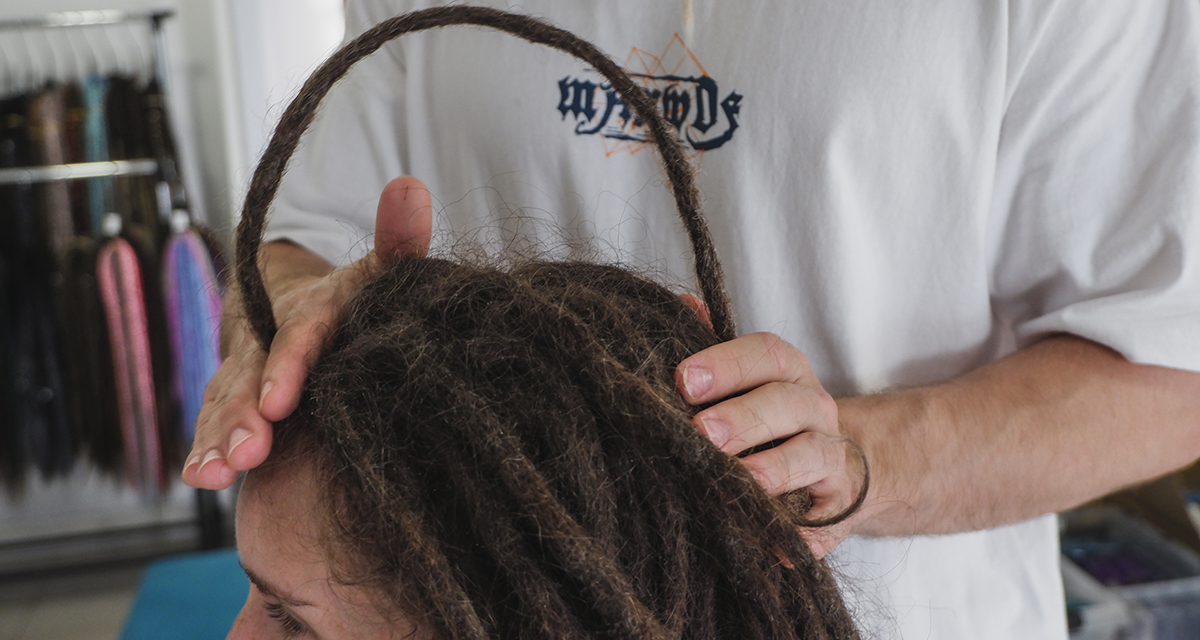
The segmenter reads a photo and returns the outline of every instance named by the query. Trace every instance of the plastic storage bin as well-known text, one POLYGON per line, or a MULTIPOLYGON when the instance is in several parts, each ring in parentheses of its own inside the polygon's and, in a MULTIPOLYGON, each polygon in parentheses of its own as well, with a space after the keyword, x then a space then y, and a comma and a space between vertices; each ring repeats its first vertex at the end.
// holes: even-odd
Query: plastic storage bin
MULTIPOLYGON (((1115 637, 1125 640, 1130 638, 1162 640, 1195 640, 1200 637, 1200 557, 1190 550, 1167 539, 1151 526, 1116 509, 1097 506, 1063 515, 1063 537, 1064 565, 1073 564, 1104 584, 1109 591, 1131 605, 1129 613, 1134 623, 1115 637), (1144 616, 1148 620, 1151 634, 1141 632, 1136 622, 1144 616)), ((1069 570, 1064 566, 1064 580, 1069 570)))
POLYGON ((1071 640, 1154 640, 1152 616, 1144 609, 1120 596, 1110 588, 1106 588, 1068 559, 1063 558, 1062 571, 1066 597, 1071 640))

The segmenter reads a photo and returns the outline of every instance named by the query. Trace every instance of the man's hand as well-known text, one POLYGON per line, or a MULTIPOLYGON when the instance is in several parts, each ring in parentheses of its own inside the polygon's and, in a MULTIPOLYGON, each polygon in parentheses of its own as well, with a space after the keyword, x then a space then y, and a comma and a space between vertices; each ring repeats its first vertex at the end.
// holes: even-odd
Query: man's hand
MULTIPOLYGON (((755 333, 711 347, 683 361, 675 372, 678 389, 689 403, 700 404, 743 393, 699 412, 693 421, 722 450, 734 456, 760 444, 787 439, 777 446, 740 459, 768 492, 775 495, 807 488, 814 503, 806 518, 817 520, 839 515, 854 503, 866 477, 861 452, 842 435, 839 425, 838 406, 814 374, 804 354, 774 334, 755 333)), ((850 533, 850 519, 831 526, 801 531, 819 558, 838 545, 850 533)))
POLYGON ((374 250, 360 261, 335 270, 325 261, 302 248, 284 241, 263 246, 264 275, 279 328, 269 353, 262 351, 243 316, 236 292, 226 298, 226 314, 222 324, 222 349, 226 358, 208 385, 197 424, 193 447, 182 473, 184 482, 196 488, 223 489, 233 484, 238 472, 256 467, 264 461, 271 450, 272 422, 286 418, 298 405, 302 386, 324 340, 346 304, 366 278, 402 255, 424 255, 429 248, 432 210, 429 192, 419 180, 403 176, 385 186, 378 205, 374 250))
POLYGON ((831 527, 801 531, 819 557, 853 533, 871 536, 937 535, 991 528, 1066 509, 1190 464, 1200 456, 1200 373, 1133 363, 1102 345, 1069 334, 1056 334, 960 376, 923 386, 833 400, 825 393, 801 354, 775 335, 757 333, 709 348, 682 362, 675 375, 683 397, 693 403, 710 402, 748 391, 696 414, 695 424, 731 455, 758 444, 787 438, 781 445, 742 459, 761 484, 773 495, 807 486, 815 501, 810 518, 834 516, 852 503, 864 478, 859 456, 843 437, 860 444, 872 471, 866 503, 849 520, 831 527))

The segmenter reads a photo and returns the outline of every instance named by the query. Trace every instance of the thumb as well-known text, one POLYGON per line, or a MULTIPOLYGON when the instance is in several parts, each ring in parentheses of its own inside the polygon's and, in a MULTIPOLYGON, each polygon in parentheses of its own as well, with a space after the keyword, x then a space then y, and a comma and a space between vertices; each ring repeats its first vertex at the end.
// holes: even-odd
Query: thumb
POLYGON ((393 180, 384 187, 378 204, 375 234, 375 252, 386 262, 402 256, 424 256, 428 251, 431 239, 432 213, 431 197, 428 188, 419 180, 410 176, 403 176, 393 180))

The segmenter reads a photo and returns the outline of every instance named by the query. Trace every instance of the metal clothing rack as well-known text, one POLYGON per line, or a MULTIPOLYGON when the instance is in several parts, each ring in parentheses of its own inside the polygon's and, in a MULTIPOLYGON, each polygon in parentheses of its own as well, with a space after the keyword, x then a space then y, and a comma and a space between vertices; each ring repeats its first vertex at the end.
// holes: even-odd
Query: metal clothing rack
POLYGON ((106 177, 119 177, 155 175, 159 170, 159 162, 153 159, 141 159, 78 163, 0 169, 0 185, 42 183, 106 177))
MULTIPOLYGON (((91 536, 74 531, 35 536, 31 539, 7 543, 0 541, 0 574, 20 572, 95 562, 98 556, 114 559, 154 553, 153 539, 159 540, 159 552, 192 548, 215 548, 226 543, 225 513, 215 491, 195 490, 195 527, 199 526, 194 538, 170 524, 152 523, 128 529, 124 533, 98 530, 91 536)), ((105 177, 159 176, 161 184, 170 182, 181 188, 172 190, 167 205, 173 208, 188 208, 173 158, 139 158, 137 159, 21 167, 0 169, 0 185, 51 183, 105 177)), ((151 73, 163 96, 170 96, 170 89, 163 22, 175 14, 172 10, 139 11, 97 10, 51 13, 36 17, 0 20, 0 33, 23 30, 58 30, 142 22, 150 25, 152 44, 150 63, 151 73)))
MULTIPOLYGON (((0 31, 40 30, 106 26, 132 22, 148 22, 151 26, 153 49, 151 60, 152 72, 164 96, 169 94, 169 87, 163 22, 175 14, 172 10, 133 12, 113 10, 93 10, 50 13, 35 17, 0 20, 0 31)), ((164 169, 157 159, 144 159, 23 167, 0 169, 0 185, 56 182, 93 178, 155 175, 164 169)))
POLYGON ((155 51, 155 75, 164 86, 165 93, 167 76, 165 65, 165 40, 162 27, 163 22, 174 15, 174 10, 163 10, 132 12, 109 10, 75 11, 51 13, 36 17, 0 20, 0 30, 22 30, 67 28, 111 25, 141 21, 147 21, 151 24, 155 51))
POLYGON ((0 29, 24 29, 106 25, 144 19, 158 21, 173 16, 173 10, 163 10, 136 12, 131 12, 116 10, 86 10, 49 13, 40 16, 12 19, 0 21, 0 29))

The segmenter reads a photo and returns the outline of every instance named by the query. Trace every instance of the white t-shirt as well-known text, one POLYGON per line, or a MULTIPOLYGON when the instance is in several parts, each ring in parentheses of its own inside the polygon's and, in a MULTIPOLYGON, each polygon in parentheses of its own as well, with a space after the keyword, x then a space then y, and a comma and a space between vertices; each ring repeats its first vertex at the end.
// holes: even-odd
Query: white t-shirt
MULTIPOLYGON (((1110 346, 1134 361, 1200 371, 1200 8, 1194 0, 1047 0, 767 2, 695 0, 695 39, 682 43, 680 3, 666 0, 526 0, 513 8, 548 20, 591 41, 641 75, 682 129, 699 166, 699 184, 741 331, 775 331, 807 354, 826 388, 837 396, 929 382, 963 373, 1052 332, 1070 332, 1110 346)), ((267 236, 293 240, 340 264, 369 251, 377 197, 387 180, 407 173, 425 180, 435 197, 435 227, 443 245, 465 236, 502 250, 519 249, 530 236, 560 252, 584 251, 652 272, 684 289, 691 280, 690 252, 645 132, 608 96, 602 78, 583 62, 493 31, 456 27, 401 38, 363 62, 331 93, 284 181, 267 236)), ((847 540, 833 557, 847 596, 868 638, 999 640, 1066 637, 1055 520, 1051 517, 963 536, 847 540)), ((392 15, 440 3, 421 0, 350 0, 347 21, 351 36, 392 15)))

